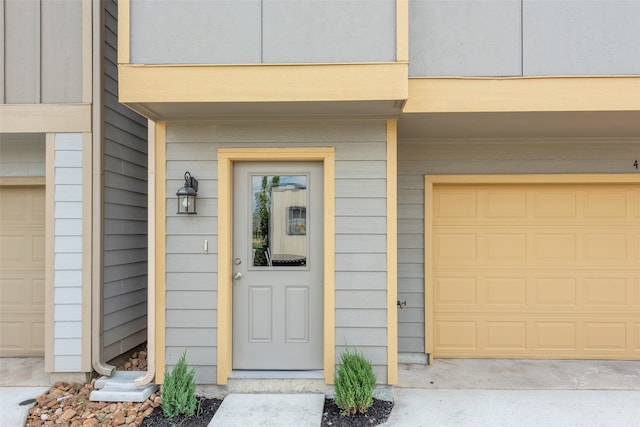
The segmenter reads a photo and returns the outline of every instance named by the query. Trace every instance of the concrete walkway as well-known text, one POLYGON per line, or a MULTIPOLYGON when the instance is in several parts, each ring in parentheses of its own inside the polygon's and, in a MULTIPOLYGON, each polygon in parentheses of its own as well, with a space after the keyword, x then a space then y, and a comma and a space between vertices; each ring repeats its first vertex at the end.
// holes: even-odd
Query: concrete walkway
POLYGON ((33 405, 26 402, 48 391, 51 385, 50 376, 44 369, 44 362, 42 358, 0 358, 0 427, 11 427, 24 426, 27 418, 29 408, 33 405))
POLYGON ((224 399, 213 418, 209 426, 222 427, 246 427, 250 426, 279 427, 285 426, 306 427, 320 426, 325 397, 321 394, 229 394, 224 399))
MULTIPOLYGON (((483 360, 463 359, 457 360, 437 360, 433 366, 416 363, 402 363, 399 367, 399 385, 395 387, 395 405, 386 426, 436 427, 440 426, 481 427, 507 426, 586 427, 640 427, 640 361, 483 360)), ((323 395, 250 394, 246 395, 229 394, 217 413, 212 426, 320 426, 323 395)), ((29 405, 19 406, 20 402, 44 393, 50 384, 41 359, 0 359, 0 426, 23 426, 29 405)))

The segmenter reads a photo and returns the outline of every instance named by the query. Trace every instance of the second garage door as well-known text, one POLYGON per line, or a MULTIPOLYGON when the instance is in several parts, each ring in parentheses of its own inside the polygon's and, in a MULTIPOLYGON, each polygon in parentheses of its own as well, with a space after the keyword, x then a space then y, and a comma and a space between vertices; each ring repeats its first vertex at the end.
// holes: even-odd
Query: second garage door
POLYGON ((426 177, 426 221, 427 351, 437 357, 599 358, 620 359, 640 359, 640 183, 639 176, 604 177, 575 175, 571 176, 530 176, 426 177))
POLYGON ((43 356, 44 352, 45 279, 45 191, 43 186, 0 186, 0 356, 6 357, 29 356, 43 356))

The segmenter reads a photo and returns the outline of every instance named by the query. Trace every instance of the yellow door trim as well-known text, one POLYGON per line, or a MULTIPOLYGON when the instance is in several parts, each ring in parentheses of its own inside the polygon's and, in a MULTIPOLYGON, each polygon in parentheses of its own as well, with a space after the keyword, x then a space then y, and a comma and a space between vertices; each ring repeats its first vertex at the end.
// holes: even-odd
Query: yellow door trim
POLYGON ((325 383, 329 384, 333 383, 335 360, 335 287, 334 266, 335 238, 334 203, 335 149, 330 148, 242 148, 230 149, 224 148, 218 150, 218 297, 217 384, 226 384, 232 369, 232 287, 231 281, 233 220, 232 211, 233 179, 232 181, 233 162, 288 161, 316 161, 323 162, 323 177, 324 193, 323 197, 324 237, 324 262, 323 277, 324 283, 323 332, 324 337, 323 360, 325 383))
POLYGON ((424 213, 425 221, 424 235, 425 255, 424 261, 425 269, 424 299, 425 309, 425 351, 429 356, 430 364, 433 360, 434 344, 434 316, 433 249, 434 242, 433 237, 433 205, 434 185, 440 184, 461 185, 484 184, 640 184, 640 174, 533 174, 513 175, 425 175, 424 179, 425 189, 424 213))
POLYGON ((45 372, 54 372, 54 279, 55 275, 54 260, 54 243, 55 231, 54 227, 55 189, 55 169, 54 165, 55 155, 55 133, 47 133, 45 137, 45 148, 46 152, 45 189, 45 260, 45 348, 44 356, 45 372))
POLYGON ((387 373, 387 384, 397 384, 398 378, 398 354, 397 299, 397 210, 397 120, 387 120, 387 178, 387 259, 387 373))
MULTIPOLYGON (((157 122, 155 126, 155 239, 155 255, 154 259, 155 265, 155 304, 152 308, 155 312, 156 323, 155 334, 155 361, 156 383, 163 383, 166 363, 165 353, 166 339, 165 341, 166 326, 166 207, 166 122, 157 122)), ((148 302, 152 304, 153 300, 148 302)))
POLYGON ((567 184, 590 183, 606 183, 610 184, 621 183, 640 183, 640 174, 625 173, 623 174, 524 174, 520 175, 508 174, 482 175, 425 175, 425 183, 462 184, 567 184))

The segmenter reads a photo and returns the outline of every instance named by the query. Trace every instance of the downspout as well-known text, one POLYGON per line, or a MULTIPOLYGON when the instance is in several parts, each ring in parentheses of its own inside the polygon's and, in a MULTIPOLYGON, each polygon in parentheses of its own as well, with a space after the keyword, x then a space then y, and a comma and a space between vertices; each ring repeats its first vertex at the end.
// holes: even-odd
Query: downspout
POLYGON ((155 247, 156 242, 155 227, 156 191, 155 193, 156 177, 156 157, 155 153, 156 143, 156 123, 148 119, 148 148, 147 152, 148 184, 147 208, 148 212, 148 228, 147 235, 148 247, 147 260, 148 264, 147 281, 147 369, 146 374, 135 379, 134 384, 139 387, 151 383, 155 376, 155 338, 156 330, 155 326, 156 318, 156 312, 155 307, 156 299, 155 274, 156 262, 155 258, 156 254, 155 247))
POLYGON ((103 193, 103 127, 102 123, 103 115, 102 79, 103 71, 102 45, 103 41, 103 9, 100 2, 92 2, 93 7, 92 14, 93 27, 92 34, 92 133, 93 156, 92 163, 93 174, 92 201, 93 207, 92 212, 93 220, 92 235, 93 239, 92 254, 92 284, 91 359, 93 369, 100 375, 112 375, 116 368, 103 362, 103 270, 103 193))

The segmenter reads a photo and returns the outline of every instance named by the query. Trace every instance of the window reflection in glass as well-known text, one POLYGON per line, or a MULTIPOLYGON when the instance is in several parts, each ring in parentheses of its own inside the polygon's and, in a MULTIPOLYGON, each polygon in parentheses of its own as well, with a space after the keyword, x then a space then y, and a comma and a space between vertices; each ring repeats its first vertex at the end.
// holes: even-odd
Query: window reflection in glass
POLYGON ((252 234, 253 266, 264 267, 298 267, 307 265, 307 175, 253 175, 251 179, 252 191, 252 234))

